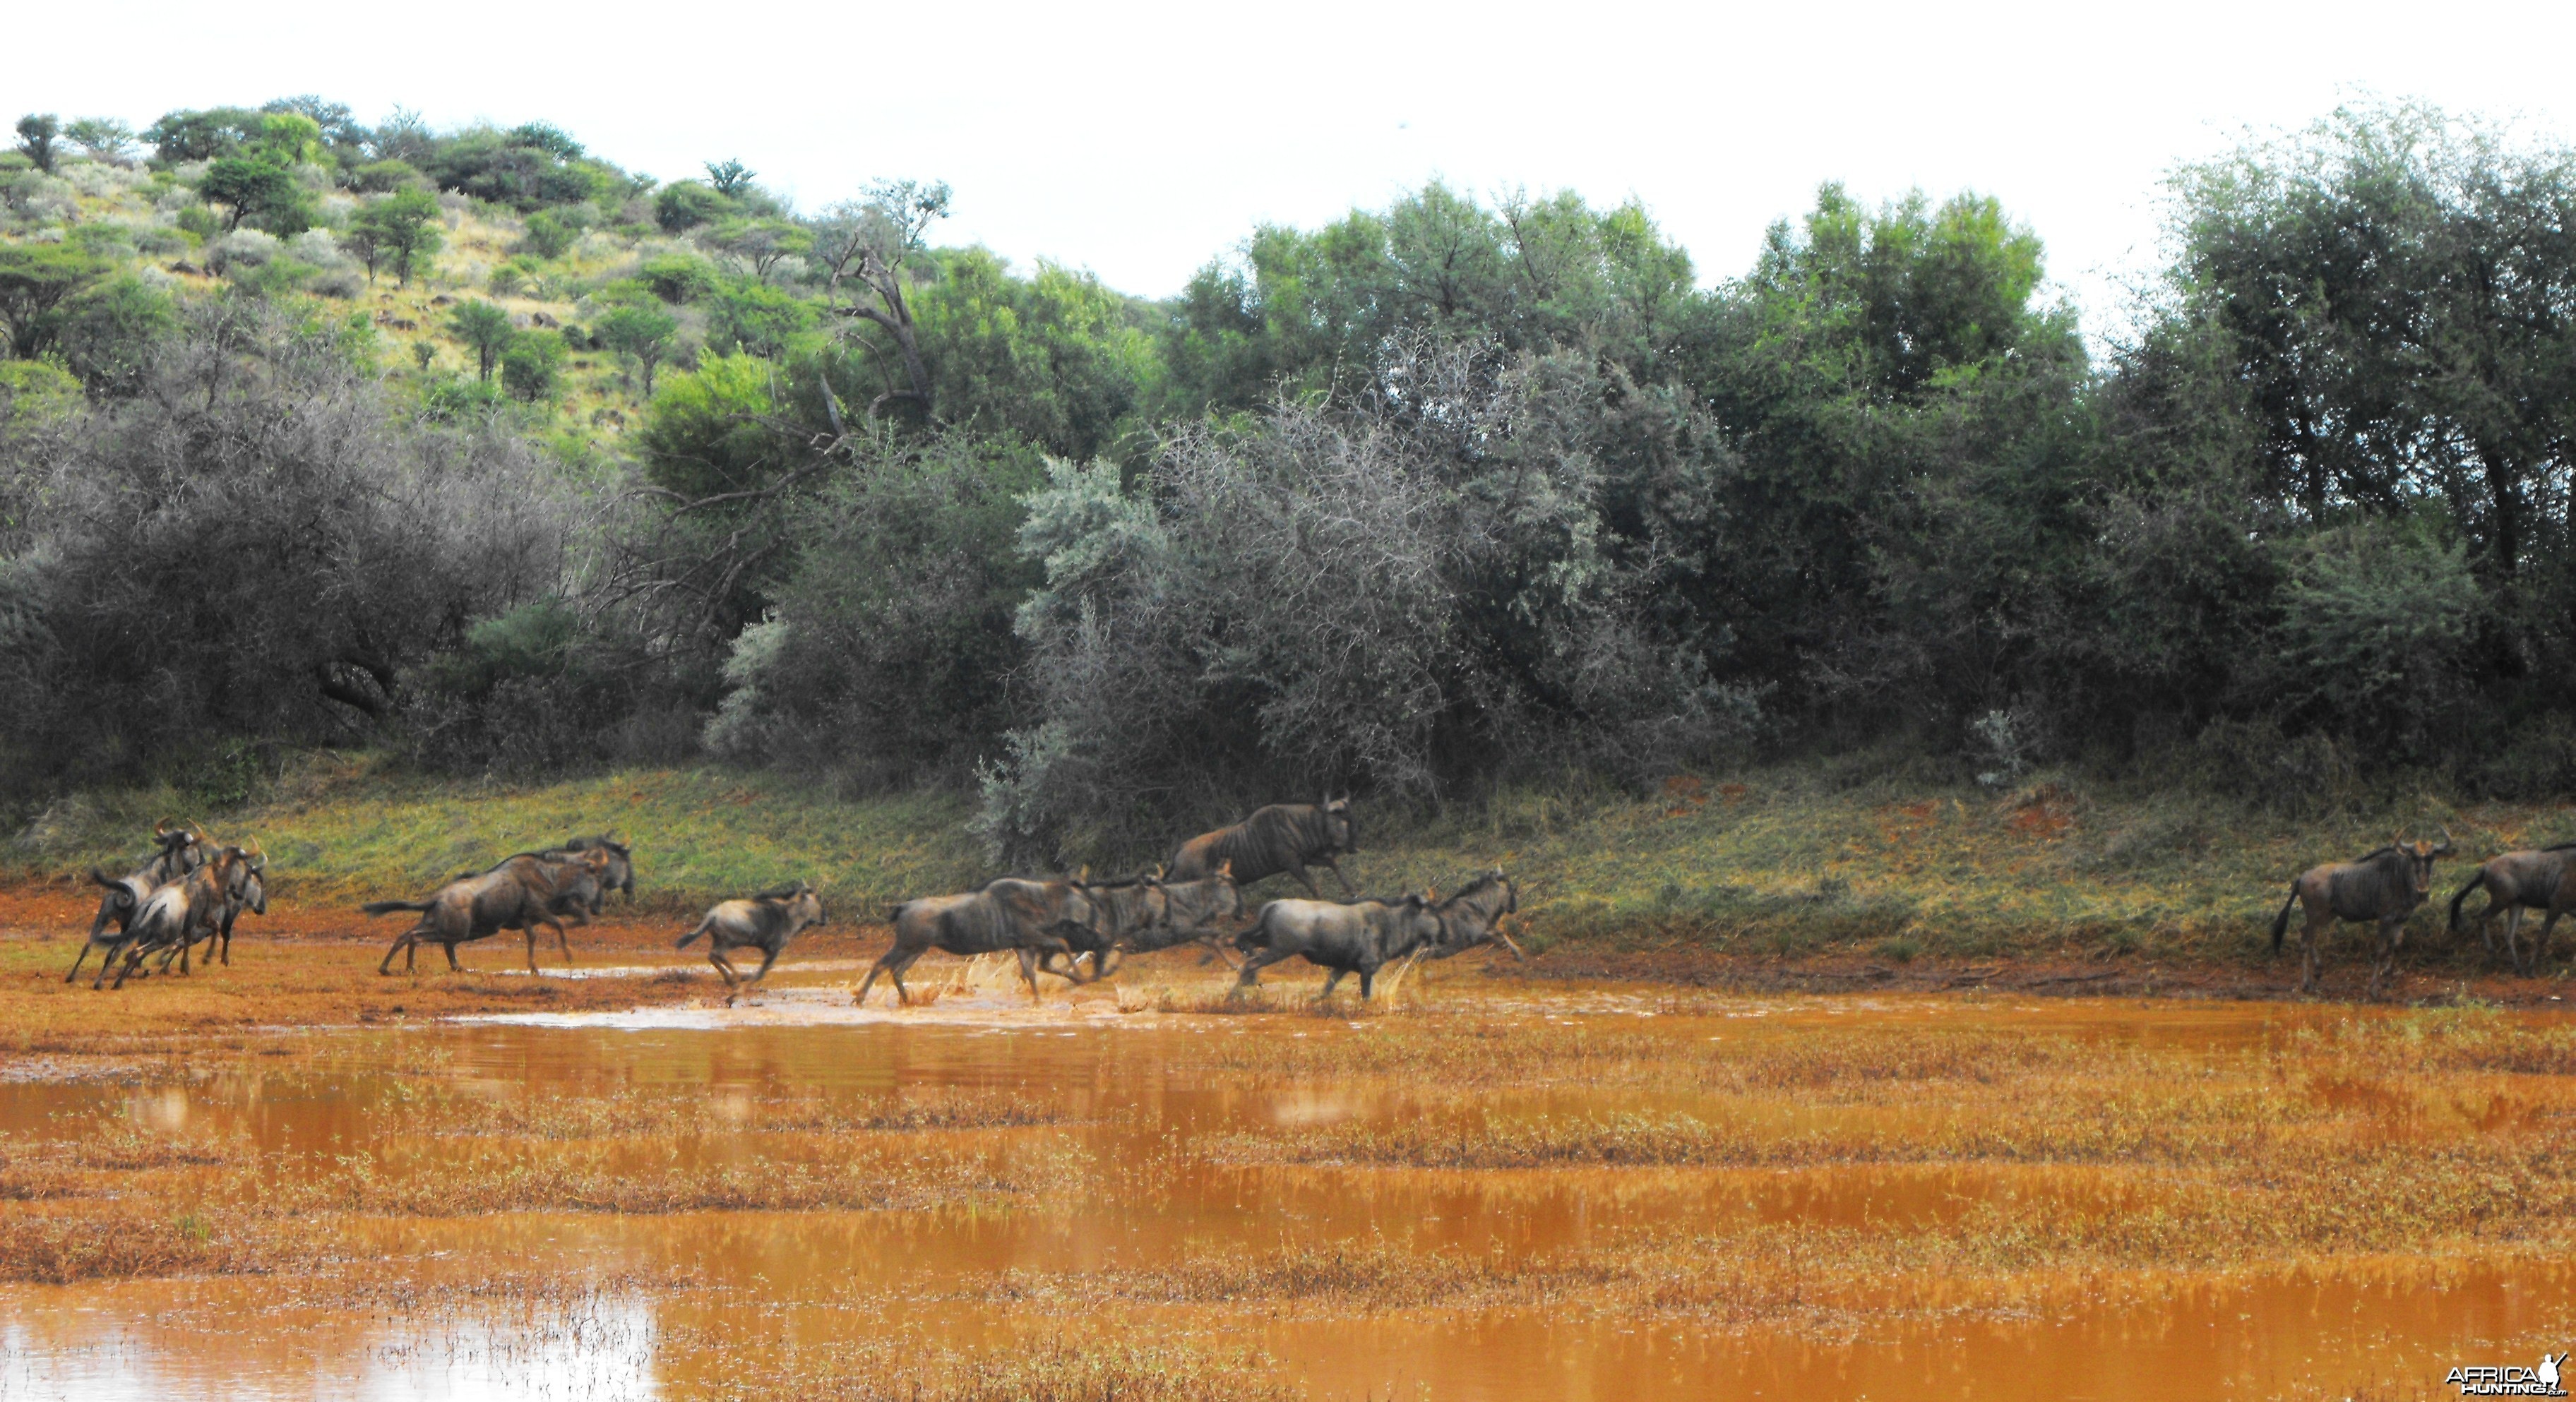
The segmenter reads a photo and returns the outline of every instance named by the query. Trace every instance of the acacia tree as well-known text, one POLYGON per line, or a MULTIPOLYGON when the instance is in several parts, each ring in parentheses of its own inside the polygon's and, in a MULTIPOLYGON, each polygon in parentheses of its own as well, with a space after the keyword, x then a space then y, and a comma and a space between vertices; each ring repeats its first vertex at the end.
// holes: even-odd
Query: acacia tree
POLYGON ((398 190, 364 207, 351 222, 351 233, 373 251, 368 262, 371 278, 378 258, 389 259, 402 285, 407 286, 417 262, 438 250, 444 244, 437 220, 440 212, 436 199, 426 191, 415 187, 398 190))
POLYGON ((913 402, 926 420, 935 412, 934 384, 921 351, 914 316, 904 293, 907 261, 925 250, 923 236, 931 223, 948 216, 951 191, 945 182, 900 181, 875 184, 864 200, 836 205, 813 227, 813 257, 825 277, 825 306, 848 325, 866 321, 892 338, 907 381, 900 388, 890 381, 868 406, 873 418, 890 402, 913 402), (844 282, 857 284, 845 292, 844 282))
POLYGON ((451 332, 458 340, 474 350, 477 357, 479 379, 488 381, 494 368, 518 334, 505 310, 489 301, 473 300, 458 306, 451 319, 451 332))
POLYGON ((59 119, 51 114, 29 114, 19 119, 15 127, 20 137, 19 150, 41 171, 50 174, 54 172, 57 160, 56 141, 61 131, 59 119))

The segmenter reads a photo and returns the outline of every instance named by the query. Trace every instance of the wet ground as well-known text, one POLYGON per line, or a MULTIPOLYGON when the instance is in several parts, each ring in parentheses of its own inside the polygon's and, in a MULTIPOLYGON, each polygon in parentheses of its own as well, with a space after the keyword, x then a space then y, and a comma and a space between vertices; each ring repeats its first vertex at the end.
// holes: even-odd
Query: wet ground
MULTIPOLYGON (((1730 1309, 1724 1281, 1683 1304, 1510 1285, 1515 1264, 1749 1237, 1840 1251, 1855 1241, 2066 1213, 2155 1214, 2181 1188, 2230 1191, 2225 1172, 2033 1155, 1854 1155, 1772 1163, 1605 1151, 1524 1167, 1417 1165, 1365 1149, 1370 1135, 1685 1120, 1763 1139, 1950 1132, 1993 1092, 1974 1066, 1858 1095, 1832 1066, 1763 1099, 1716 1075, 1711 1055, 1802 1058, 1815 1048, 1920 1034, 1923 1047, 2107 1048, 2163 1076, 2263 1081, 2283 1051, 2384 1013, 2281 1004, 1936 997, 1713 997, 1638 985, 1523 986, 1458 975, 1398 1012, 1364 1017, 1159 1011, 1150 997, 1026 1000, 989 980, 918 1009, 856 1008, 826 969, 747 1000, 312 1030, 299 1056, 206 1060, 195 1074, 117 1078, 39 1074, 0 1083, 0 1133, 26 1143, 112 1121, 142 1133, 246 1144, 257 1154, 205 1172, 278 1174, 281 1164, 357 1163, 408 1208, 315 1219, 342 1261, 377 1262, 405 1291, 306 1290, 295 1273, 0 1285, 0 1398, 722 1396, 749 1349, 888 1337, 977 1350, 1117 1334, 1257 1350, 1314 1398, 1548 1399, 2420 1396, 2457 1364, 2530 1364, 2576 1339, 2576 1269, 2552 1248, 2556 1208, 2495 1239, 2352 1252, 2286 1244, 2181 1269, 2124 1269, 2116 1252, 1948 1287, 1938 1278, 1836 1284, 1807 1307, 1745 1277, 1765 1308, 1730 1309), (644 1172, 698 1171, 834 1153, 834 1136, 762 1136, 757 1121, 779 1103, 863 1108, 951 1093, 1043 1107, 1049 1122, 956 1130, 944 1141, 1049 1159, 1068 1188, 869 1210, 506 1211, 451 1215, 440 1205, 453 1175, 501 1171, 414 1099, 429 1087, 451 1105, 689 1103, 688 1133, 603 1139, 644 1172), (1404 1287, 1174 1289, 1156 1271, 1312 1249, 1475 1263, 1501 1285, 1404 1299, 1404 1287), (1510 1065, 1516 1046, 1619 1052, 1596 1081, 1510 1065), (1146 1280, 1085 1300, 1082 1280, 1146 1280), (546 1282, 477 1297, 476 1281, 546 1282), (1663 1049, 1674 1074, 1632 1073, 1663 1049)), ((2290 1102, 2427 1145, 2481 1134, 2546 1145, 2567 1138, 2570 1080, 2551 1063, 2426 1090, 2385 1076, 2298 1081, 2290 1102)), ((2496 1014, 2549 1044, 2566 1022, 2541 1012, 2496 1014)))

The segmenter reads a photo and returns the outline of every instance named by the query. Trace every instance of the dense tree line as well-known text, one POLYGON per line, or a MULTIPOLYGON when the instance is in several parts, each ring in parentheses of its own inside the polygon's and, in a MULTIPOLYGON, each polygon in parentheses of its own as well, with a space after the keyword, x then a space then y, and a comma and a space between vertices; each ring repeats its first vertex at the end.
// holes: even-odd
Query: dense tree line
POLYGON ((2092 347, 2049 289, 2040 240, 1988 197, 1859 202, 1835 186, 1772 230, 1753 268, 1710 285, 1639 207, 1430 186, 1316 230, 1263 227, 1161 304, 1118 294, 1083 272, 938 243, 948 189, 903 182, 816 214, 797 213, 734 160, 662 186, 601 163, 552 126, 444 133, 300 100, 171 115, 144 132, 29 118, 11 179, 54 180, 68 149, 184 170, 222 238, 234 225, 434 267, 440 200, 518 219, 531 278, 590 230, 624 229, 633 263, 567 288, 588 322, 562 338, 624 363, 646 404, 620 476, 550 458, 541 410, 562 345, 463 306, 452 329, 500 391, 399 390, 362 332, 255 276, 213 299, 176 298, 79 236, 0 244, 8 505, 5 620, 15 768, 70 782, 225 737, 396 739, 435 764, 534 770, 700 748, 867 785, 976 781, 996 845, 1046 857, 1117 848, 1181 815, 1334 786, 1420 798, 1575 770, 1633 782, 1759 750, 1876 745, 1995 783, 2052 762, 2307 795, 2340 776, 2422 769, 2475 791, 2553 792, 2576 778, 2567 648, 2576 627, 2569 418, 2576 388, 2576 156, 2411 107, 2365 109, 2175 176, 2168 266, 2124 341, 2092 347))

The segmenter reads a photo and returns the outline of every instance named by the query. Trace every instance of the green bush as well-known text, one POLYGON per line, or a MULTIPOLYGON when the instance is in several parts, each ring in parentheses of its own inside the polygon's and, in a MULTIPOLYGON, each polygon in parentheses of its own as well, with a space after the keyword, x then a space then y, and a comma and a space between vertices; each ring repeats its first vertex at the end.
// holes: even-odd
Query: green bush
POLYGON ((718 220, 733 211, 735 203, 702 182, 685 180, 666 185, 656 196, 654 206, 657 223, 666 232, 677 233, 718 220))
POLYGON ((515 340, 501 359, 500 369, 503 386, 511 396, 526 402, 551 401, 558 392, 562 362, 567 352, 562 339, 535 335, 523 335, 515 340))
POLYGON ((705 297, 722 286, 723 280, 718 270, 705 260, 685 254, 667 254, 645 261, 640 271, 640 280, 661 300, 674 304, 687 304, 705 297))
POLYGON ((551 210, 540 210, 527 217, 519 245, 522 250, 539 258, 549 260, 561 257, 579 240, 581 230, 572 220, 551 210))

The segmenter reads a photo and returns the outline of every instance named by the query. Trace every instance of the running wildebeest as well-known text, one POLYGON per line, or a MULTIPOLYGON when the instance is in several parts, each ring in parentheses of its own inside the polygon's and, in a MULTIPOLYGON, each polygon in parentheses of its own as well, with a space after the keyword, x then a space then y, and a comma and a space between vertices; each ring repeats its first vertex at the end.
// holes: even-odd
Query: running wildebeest
POLYGON ((2292 905, 2305 907, 2302 993, 2314 990, 2318 976, 2320 938, 2338 920, 2376 923, 2378 934, 2378 956, 2365 997, 2375 997, 2380 982, 2392 968, 2408 916, 2429 898, 2434 861, 2453 850, 2447 829, 2439 843, 2398 840, 2353 862, 2321 864, 2297 877, 2271 929, 2273 955, 2280 954, 2292 905))
POLYGON ((823 906, 809 882, 799 882, 762 891, 748 899, 725 901, 710 909, 695 928, 678 940, 674 948, 684 948, 703 934, 710 940, 708 958, 731 988, 763 979, 790 939, 804 929, 826 923, 823 906), (731 948, 758 947, 764 955, 759 969, 746 981, 724 956, 731 948))
POLYGON ((1502 926, 1504 917, 1517 912, 1517 888, 1499 868, 1490 870, 1432 908, 1441 928, 1436 942, 1427 951, 1432 957, 1445 959, 1474 948, 1498 942, 1511 950, 1517 961, 1526 957, 1502 926))
POLYGON ((608 853, 608 865, 586 899, 587 912, 591 915, 602 914, 607 894, 612 890, 622 892, 630 904, 633 900, 635 879, 631 844, 620 842, 607 833, 571 838, 556 846, 539 851, 514 854, 519 857, 534 857, 551 861, 560 861, 594 849, 608 853))
POLYGON ((151 894, 161 886, 185 877, 204 863, 205 838, 194 826, 176 826, 166 819, 154 826, 155 855, 122 878, 110 878, 94 867, 90 872, 92 882, 105 888, 90 930, 65 982, 72 982, 91 948, 101 949, 109 960, 125 942, 134 916, 151 894), (117 928, 115 938, 101 938, 111 922, 117 928))
POLYGON ((394 954, 406 954, 406 972, 413 970, 417 944, 426 941, 442 944, 452 971, 461 971, 455 947, 514 928, 526 931, 529 972, 537 972, 535 952, 538 925, 550 925, 564 944, 563 924, 554 906, 582 888, 581 881, 604 882, 611 861, 608 852, 592 849, 560 861, 513 857, 492 872, 453 881, 425 900, 372 902, 360 908, 371 916, 402 910, 421 912, 420 920, 396 939, 380 965, 379 973, 388 975, 394 954))
POLYGON ((1364 1002, 1372 995, 1375 976, 1381 967, 1440 941, 1442 925, 1428 897, 1410 894, 1394 901, 1366 900, 1351 904, 1289 899, 1270 902, 1236 942, 1245 954, 1236 987, 1255 986, 1259 969, 1294 956, 1330 971, 1319 999, 1329 997, 1343 975, 1358 972, 1364 1002))
MULTIPOLYGON (((229 945, 235 924, 243 913, 265 915, 264 877, 266 860, 264 852, 255 845, 250 849, 243 849, 243 869, 224 885, 212 923, 201 926, 189 942, 190 946, 201 938, 208 946, 210 959, 220 954, 222 964, 229 968, 229 945)), ((178 951, 182 973, 186 972, 187 946, 178 951)), ((160 967, 166 972, 172 953, 165 948, 160 967)))
POLYGON ((888 915, 895 934, 892 946, 870 969, 853 999, 861 1004, 880 972, 890 976, 900 1005, 910 1004, 901 974, 933 947, 960 956, 1006 952, 1017 954, 1021 975, 1035 1001, 1039 997, 1036 974, 1043 971, 1076 982, 1086 981, 1071 968, 1075 948, 1067 940, 1068 930, 1088 943, 1099 919, 1094 902, 1073 878, 1045 881, 1001 877, 975 892, 915 899, 893 908, 888 915), (1060 971, 1048 961, 1060 956, 1068 967, 1060 971))
POLYGON ((1269 805, 1257 810, 1243 822, 1195 837, 1184 843, 1168 864, 1166 881, 1192 881, 1214 876, 1220 864, 1230 863, 1233 880, 1247 888, 1274 874, 1290 874, 1317 900, 1321 894, 1306 870, 1308 862, 1320 862, 1332 869, 1346 896, 1356 897, 1355 888, 1339 866, 1337 855, 1357 853, 1356 832, 1348 797, 1310 805, 1269 805))
POLYGON ((1244 915, 1244 903, 1229 862, 1220 862, 1213 876, 1186 881, 1151 878, 1159 897, 1159 918, 1147 923, 1127 918, 1123 912, 1102 922, 1115 930, 1101 941, 1109 948, 1097 973, 1102 978, 1114 971, 1123 953, 1150 953, 1191 943, 1205 945, 1212 954, 1224 957, 1219 922, 1237 920, 1244 915))
MULTIPOLYGON (((192 944, 212 937, 231 902, 248 900, 254 853, 237 846, 225 846, 186 878, 159 886, 137 911, 128 929, 123 958, 112 987, 118 988, 154 952, 164 953, 162 968, 166 971, 173 953, 181 960, 181 973, 188 973, 187 954, 192 944)), ((105 977, 110 960, 103 960, 93 988, 105 977)))
POLYGON ((2461 906, 2472 891, 2484 885, 2489 901, 2477 917, 2480 934, 2490 955, 2495 951, 2492 921, 2500 911, 2505 913, 2507 955, 2518 973, 2528 974, 2546 959, 2555 922, 2576 905, 2576 883, 2565 879, 2571 863, 2576 863, 2576 842, 2535 850, 2510 851, 2486 860, 2450 901, 2449 929, 2455 936, 2460 928, 2461 906), (2519 931, 2526 909, 2546 911, 2531 962, 2526 964, 2519 942, 2519 931))

